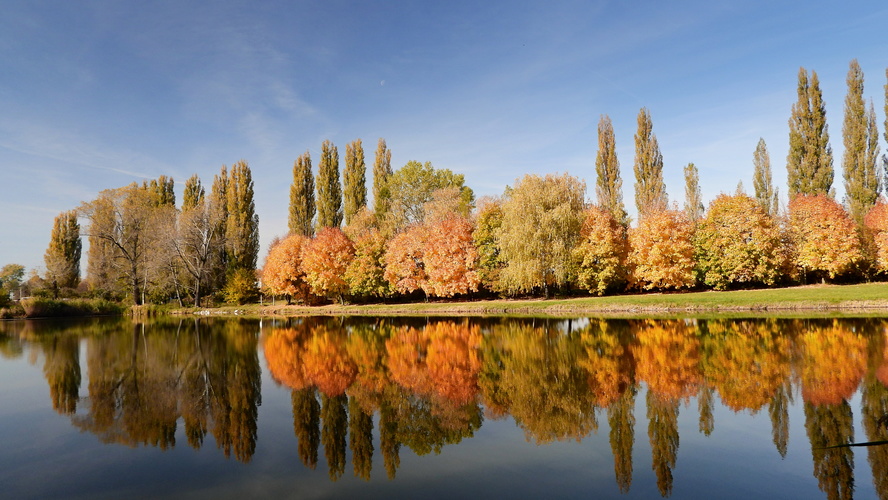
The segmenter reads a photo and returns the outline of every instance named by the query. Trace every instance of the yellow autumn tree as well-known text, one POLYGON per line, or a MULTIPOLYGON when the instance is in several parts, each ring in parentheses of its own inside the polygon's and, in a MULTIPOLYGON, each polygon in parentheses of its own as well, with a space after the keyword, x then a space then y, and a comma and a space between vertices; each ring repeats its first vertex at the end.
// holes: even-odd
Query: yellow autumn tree
POLYGON ((607 290, 615 288, 626 281, 626 260, 628 256, 628 241, 625 227, 608 211, 598 206, 588 208, 580 232, 580 242, 574 250, 574 255, 577 262, 577 282, 580 287, 598 295, 603 295, 607 290))
POLYGON ((697 263, 705 283, 717 289, 725 289, 735 284, 748 283, 774 284, 780 277, 783 266, 783 256, 780 230, 777 224, 761 207, 756 200, 744 194, 729 195, 721 194, 710 205, 705 217, 696 229, 695 242, 697 253, 697 263))
POLYGON ((790 228, 796 253, 795 263, 802 273, 832 279, 853 270, 862 259, 861 246, 855 225, 844 208, 833 199, 823 194, 816 195, 797 195, 789 203, 790 228))
POLYGON ((688 288, 695 285, 694 265, 694 247, 692 242, 694 227, 683 211, 672 209, 652 213, 641 219, 637 227, 629 230, 631 281, 633 285, 646 290, 655 289, 675 289, 688 288))
POLYGON ((888 203, 881 199, 876 205, 871 208, 864 218, 864 224, 873 245, 873 254, 875 268, 879 272, 884 272, 888 271, 888 203))

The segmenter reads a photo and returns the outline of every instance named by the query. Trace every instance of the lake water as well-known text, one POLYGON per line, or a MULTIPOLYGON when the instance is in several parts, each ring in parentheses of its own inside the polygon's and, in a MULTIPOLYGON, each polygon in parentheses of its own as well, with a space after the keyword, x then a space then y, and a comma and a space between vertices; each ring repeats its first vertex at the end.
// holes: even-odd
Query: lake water
POLYGON ((0 498, 344 498, 540 498, 547 497, 628 498, 888 498, 888 445, 850 447, 834 446, 888 440, 888 319, 739 319, 698 320, 306 318, 254 320, 189 318, 138 323, 128 319, 0 322, 0 498))

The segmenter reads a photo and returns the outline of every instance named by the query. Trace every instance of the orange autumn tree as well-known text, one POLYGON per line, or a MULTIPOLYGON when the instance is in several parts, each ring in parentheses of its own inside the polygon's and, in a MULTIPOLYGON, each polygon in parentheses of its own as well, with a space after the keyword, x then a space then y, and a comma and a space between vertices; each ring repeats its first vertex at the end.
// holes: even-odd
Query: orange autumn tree
POLYGON ((745 283, 759 283, 771 286, 780 278, 783 261, 780 229, 776 223, 761 207, 756 200, 744 194, 729 195, 721 194, 710 205, 705 217, 696 230, 697 264, 705 283, 719 290, 725 289, 734 284, 745 283))
POLYGON ((631 280, 635 286, 648 290, 653 289, 676 289, 693 287, 696 281, 694 274, 694 247, 692 241, 694 229, 684 212, 676 209, 670 209, 649 214, 640 220, 638 226, 629 230, 631 280))
POLYGON ((302 266, 305 272, 305 279, 315 294, 338 298, 340 302, 344 302, 344 296, 349 292, 349 286, 345 279, 345 273, 355 254, 354 246, 350 239, 338 227, 324 227, 302 250, 302 266))
POLYGON ((860 243, 855 225, 843 207, 830 197, 821 194, 817 195, 799 195, 790 200, 789 209, 791 234, 796 253, 795 264, 804 273, 808 273, 831 279, 851 271, 862 259, 860 243))
POLYGON ((423 253, 423 262, 427 277, 425 289, 430 296, 446 297, 478 291, 480 280, 477 268, 479 257, 473 239, 473 227, 469 220, 455 213, 428 225, 423 253))
POLYGON ((625 227, 609 212, 598 206, 588 208, 580 232, 580 242, 573 252, 577 263, 577 282, 580 287, 598 295, 602 295, 609 289, 613 289, 626 281, 626 261, 629 249, 625 227))
POLYGON ((305 274, 302 269, 302 250, 309 240, 300 234, 292 234, 271 246, 262 273, 262 286, 266 293, 273 295, 286 295, 289 303, 294 299, 304 301, 309 297, 310 291, 305 274))
POLYGON ((888 203, 881 199, 876 205, 871 208, 864 218, 864 225, 869 236, 872 240, 875 267, 878 272, 888 272, 888 203))
POLYGON ((428 237, 426 226, 419 224, 411 227, 392 238, 386 245, 384 257, 385 266, 384 277, 399 293, 410 293, 421 289, 425 291, 428 279, 423 261, 424 255, 425 242, 428 237))

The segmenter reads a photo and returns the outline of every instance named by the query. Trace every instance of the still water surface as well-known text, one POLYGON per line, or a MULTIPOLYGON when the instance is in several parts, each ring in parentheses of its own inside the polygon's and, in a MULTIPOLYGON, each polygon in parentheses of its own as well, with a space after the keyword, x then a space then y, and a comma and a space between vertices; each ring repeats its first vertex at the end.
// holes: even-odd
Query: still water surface
POLYGON ((888 446, 828 448, 835 445, 888 440, 888 319, 741 320, 347 319, 228 320, 190 318, 143 323, 122 319, 0 322, 0 498, 237 498, 262 496, 284 498, 453 498, 491 496, 513 498, 570 497, 615 498, 888 498, 888 446))

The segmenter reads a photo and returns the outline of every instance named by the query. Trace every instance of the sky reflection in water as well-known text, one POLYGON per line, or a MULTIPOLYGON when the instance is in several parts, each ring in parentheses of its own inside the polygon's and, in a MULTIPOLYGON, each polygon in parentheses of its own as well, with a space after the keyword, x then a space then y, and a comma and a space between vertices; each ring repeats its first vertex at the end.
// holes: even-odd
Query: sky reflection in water
POLYGON ((0 378, 2 385, 0 483, 9 497, 234 497, 254 495, 301 498, 506 495, 510 497, 585 496, 612 498, 674 497, 888 498, 888 447, 824 448, 831 445, 888 439, 888 429, 877 421, 888 412, 888 321, 879 319, 739 320, 344 319, 230 320, 185 319, 144 324, 120 319, 0 323, 0 378))

